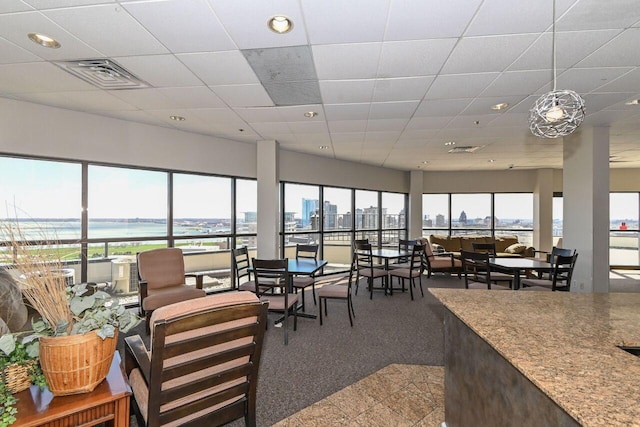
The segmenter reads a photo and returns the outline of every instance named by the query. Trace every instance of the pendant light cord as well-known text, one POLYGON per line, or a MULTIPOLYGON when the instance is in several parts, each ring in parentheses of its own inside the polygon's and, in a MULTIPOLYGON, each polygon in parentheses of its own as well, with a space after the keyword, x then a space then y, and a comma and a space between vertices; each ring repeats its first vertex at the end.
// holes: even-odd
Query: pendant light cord
POLYGON ((556 12, 556 0, 553 0, 553 12, 552 17, 553 15, 552 30, 552 57, 553 79, 553 91, 556 92, 556 81, 557 77, 556 62, 556 42, 555 38, 556 12))

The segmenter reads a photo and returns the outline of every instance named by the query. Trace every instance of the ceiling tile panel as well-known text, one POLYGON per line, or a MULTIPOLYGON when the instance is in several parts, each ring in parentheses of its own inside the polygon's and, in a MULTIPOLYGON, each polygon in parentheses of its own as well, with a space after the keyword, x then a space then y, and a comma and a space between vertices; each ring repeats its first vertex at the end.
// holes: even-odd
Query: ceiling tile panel
POLYGON ((285 122, 264 122, 260 123, 250 123, 250 126, 259 134, 264 138, 271 138, 275 139, 276 135, 290 134, 292 133, 288 126, 285 122))
POLYGON ((594 91, 596 92, 629 92, 636 91, 640 90, 640 68, 636 68, 631 71, 627 73, 616 79, 604 84, 594 91))
POLYGON ((350 44, 316 45, 312 46, 313 58, 318 79, 323 80, 366 79, 376 78, 382 43, 354 43, 350 44))
POLYGON ((197 86, 195 87, 167 87, 158 89, 159 92, 172 101, 181 108, 206 108, 225 107, 226 105, 216 94, 212 92, 210 88, 206 86, 197 86))
POLYGON ((395 0, 391 2, 385 40, 410 40, 458 37, 462 35, 481 2, 480 0, 453 0, 443 1, 405 0, 399 1, 395 0))
POLYGON ((312 104, 307 105, 289 106, 276 107, 286 122, 305 121, 324 121, 325 117, 322 111, 322 105, 312 104), (319 114, 313 118, 308 118, 304 115, 308 112, 315 112, 319 114))
MULTIPOLYGON (((586 31, 558 32, 556 35, 556 62, 558 70, 563 70, 574 65, 586 57, 620 33, 620 30, 601 30, 599 31, 586 31)), ((546 33, 536 40, 526 52, 508 67, 509 71, 523 70, 552 69, 552 34, 546 33)))
POLYGON ((0 14, 16 12, 28 11, 33 9, 29 5, 19 0, 5 0, 0 3, 0 14))
POLYGON ((211 88, 217 96, 218 96, 228 105, 232 107, 253 107, 274 106, 273 102, 261 84, 247 84, 245 85, 237 85, 211 86, 211 88))
MULTIPOLYGON (((632 68, 615 68, 575 68, 567 70, 558 76, 557 85, 557 89, 571 89, 581 94, 585 94, 594 90, 606 83, 615 79, 632 70, 632 68)), ((542 88, 540 93, 548 91, 548 88, 542 88)))
POLYGON ((188 52, 212 52, 236 49, 236 45, 231 39, 205 0, 172 0, 160 2, 140 2, 124 3, 122 6, 162 43, 174 53, 188 52))
POLYGON ((4 39, 0 38, 0 51, 2 54, 0 57, 0 64, 20 63, 25 62, 34 62, 41 61, 41 58, 22 48, 4 39))
POLYGON ((431 85, 434 80, 433 76, 427 77, 390 78, 376 80, 375 85, 373 99, 374 102, 389 101, 419 100, 423 98, 427 90, 431 85))
POLYGON ((28 12, 6 15, 0 15, 0 36, 28 51, 40 58, 51 60, 78 59, 96 57, 101 56, 99 52, 71 34, 65 29, 48 19, 41 12, 28 12), (60 43, 62 47, 58 49, 49 49, 32 42, 28 37, 28 32, 36 32, 53 37, 60 43))
POLYGON ((470 103, 472 99, 446 99, 444 100, 423 100, 420 104, 415 113, 415 116, 419 117, 428 116, 438 117, 445 116, 455 116, 461 113, 470 103))
POLYGON ((97 5, 84 7, 48 10, 43 12, 46 16, 57 24, 63 27, 72 34, 86 42, 91 47, 107 56, 123 56, 167 53, 169 51, 125 10, 117 5, 97 5))
POLYGON ((207 85, 253 84, 260 82, 240 51, 227 51, 225 52, 183 54, 177 54, 178 59, 182 62, 198 77, 207 85))
POLYGON ((305 0, 302 5, 309 41, 312 45, 369 42, 379 42, 383 40, 390 0, 351 0, 347 2, 340 0, 324 0, 320 2, 305 0))
POLYGON ((326 104, 356 103, 371 102, 373 95, 375 80, 327 80, 319 82, 322 97, 322 101, 326 104))
POLYGON ((140 109, 167 109, 176 107, 180 107, 175 103, 173 102, 157 89, 153 88, 146 88, 144 89, 133 89, 115 90, 111 91, 114 96, 140 109))
POLYGON ((337 132, 341 133, 348 132, 366 132, 367 122, 366 120, 344 120, 342 121, 329 121, 328 123, 329 129, 331 133, 337 132))
POLYGON ((578 67, 596 67, 600 64, 605 63, 611 66, 640 66, 640 28, 629 28, 623 32, 576 65, 578 67))
POLYGON ((52 64, 43 62, 31 63, 0 65, 0 93, 22 93, 45 92, 58 92, 97 89, 93 86, 75 77, 52 64))
POLYGON ((518 35, 477 37, 462 38, 456 46, 449 58, 442 69, 442 73, 447 74, 478 73, 485 72, 502 72, 524 52, 535 40, 537 36, 533 34, 518 35))
POLYGON ((500 73, 480 73, 478 74, 439 75, 436 79, 425 96, 425 99, 472 98, 477 96, 486 89, 488 85, 498 77, 500 73))
POLYGON ((457 39, 448 39, 422 40, 395 42, 387 42, 383 43, 382 52, 378 72, 378 78, 384 78, 422 76, 434 75, 438 73, 454 48, 457 39))
POLYGON ((289 122, 288 125, 292 132, 296 134, 302 134, 309 133, 307 134, 325 133, 328 138, 329 131, 326 123, 318 121, 316 122, 304 122, 298 121, 296 122, 289 122))
POLYGON ((395 119, 385 119, 369 120, 366 128, 367 132, 399 131, 398 132, 403 130, 408 122, 408 118, 399 118, 395 119))
POLYGON ((569 30, 585 30, 600 29, 623 28, 628 27, 640 20, 640 9, 636 0, 608 0, 605 8, 601 0, 580 0, 565 14, 559 17, 556 24, 558 31, 569 30))
POLYGON ((549 70, 522 71, 506 72, 499 75, 481 94, 483 96, 493 96, 497 97, 502 96, 527 95, 534 93, 541 87, 550 82, 553 77, 553 73, 550 68, 549 70))
POLYGON ((414 113, 420 101, 406 101, 404 102, 388 102, 372 103, 369 115, 369 119, 399 118, 404 118, 409 119, 414 113))
POLYGON ((202 81, 195 76, 187 67, 172 55, 150 55, 148 56, 118 57, 114 59, 129 71, 144 81, 155 87, 168 87, 191 86, 202 85, 202 81))
POLYGON ((360 104, 328 104, 324 107, 326 116, 328 120, 336 121, 337 120, 366 120, 368 117, 371 104, 367 103, 362 103, 360 104))
POLYGON ((297 0, 279 0, 276 7, 273 2, 261 1, 207 0, 217 15, 224 24, 225 29, 240 49, 264 48, 271 47, 308 45, 305 27, 305 23, 297 0), (293 28, 290 32, 283 34, 277 34, 268 28, 267 23, 270 18, 278 14, 288 16, 293 22, 293 28))

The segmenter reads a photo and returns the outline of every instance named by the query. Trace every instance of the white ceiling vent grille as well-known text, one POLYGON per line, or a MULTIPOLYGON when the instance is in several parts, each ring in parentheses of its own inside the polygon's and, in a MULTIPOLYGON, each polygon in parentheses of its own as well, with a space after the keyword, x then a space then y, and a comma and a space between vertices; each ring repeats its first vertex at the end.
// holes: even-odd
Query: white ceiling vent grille
POLYGON ((472 153, 484 147, 485 146, 458 146, 448 150, 448 153, 453 153, 451 154, 460 153, 472 153))
POLYGON ((57 66, 97 87, 108 90, 117 89, 134 89, 150 87, 150 85, 138 78, 123 67, 111 59, 101 58, 99 59, 89 59, 70 61, 60 61, 54 62, 57 66))

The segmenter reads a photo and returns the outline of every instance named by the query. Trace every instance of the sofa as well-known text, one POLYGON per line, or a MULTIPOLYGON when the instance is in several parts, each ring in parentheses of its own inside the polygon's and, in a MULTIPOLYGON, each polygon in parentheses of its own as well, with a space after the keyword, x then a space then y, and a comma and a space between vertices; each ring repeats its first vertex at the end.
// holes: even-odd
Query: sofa
POLYGON ((432 247, 434 252, 451 252, 459 256, 460 250, 473 251, 473 243, 495 243, 497 256, 502 257, 535 257, 535 248, 519 243, 517 236, 499 236, 493 237, 489 236, 469 235, 458 236, 438 235, 430 235, 428 239, 432 247))

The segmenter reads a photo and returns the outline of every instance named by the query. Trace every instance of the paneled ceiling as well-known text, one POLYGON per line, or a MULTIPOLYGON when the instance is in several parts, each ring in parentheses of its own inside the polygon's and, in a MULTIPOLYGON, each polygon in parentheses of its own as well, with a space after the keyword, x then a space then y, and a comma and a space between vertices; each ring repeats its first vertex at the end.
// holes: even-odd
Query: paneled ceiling
MULTIPOLYGON (((58 0, 1 0, 0 5, 0 96, 240 141, 277 140, 284 149, 404 170, 498 170, 512 168, 562 168, 562 140, 542 140, 529 134, 527 115, 536 98, 552 88, 552 0, 278 0, 174 0, 152 1, 58 0), (148 85, 139 89, 100 89, 63 70, 56 61, 110 58, 148 85), (269 17, 282 14, 293 20, 293 30, 279 35, 266 28, 269 17), (44 48, 26 36, 34 31, 55 38, 62 46, 56 49, 44 48), (451 147, 480 146, 474 153, 449 154, 451 147), (507 102, 508 108, 496 111, 490 106, 507 102), (171 120, 170 116, 184 116, 184 121, 171 120), (318 113, 313 118, 304 117, 307 112, 318 113)), ((556 0, 557 89, 573 89, 585 98, 587 116, 582 126, 610 126, 611 167, 640 167, 640 105, 627 104, 640 97, 640 5, 638 0, 556 0)))

